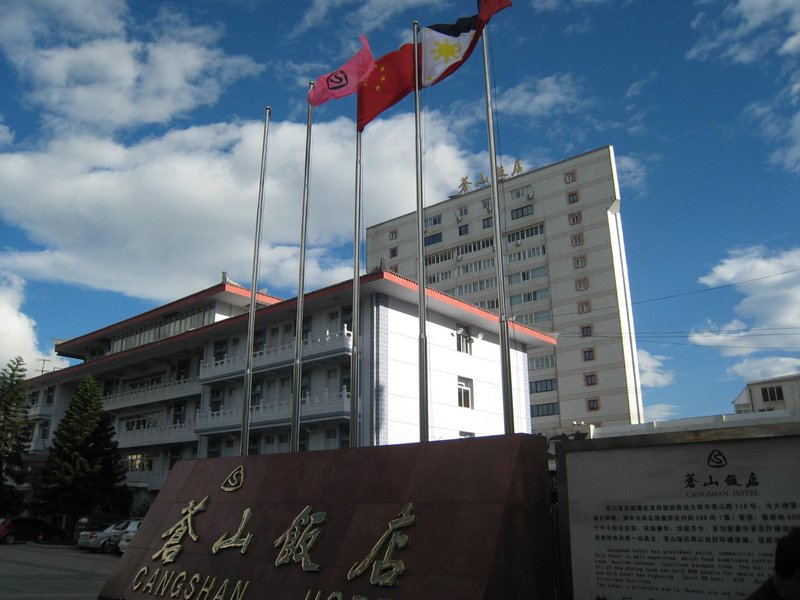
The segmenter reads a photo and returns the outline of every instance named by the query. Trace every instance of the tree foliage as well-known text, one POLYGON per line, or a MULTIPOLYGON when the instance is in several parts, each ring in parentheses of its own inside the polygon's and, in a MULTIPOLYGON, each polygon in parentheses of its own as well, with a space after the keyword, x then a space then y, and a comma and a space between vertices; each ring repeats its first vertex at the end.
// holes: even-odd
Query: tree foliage
POLYGON ((22 455, 29 441, 27 418, 28 387, 25 378, 26 369, 22 357, 18 356, 9 361, 0 374, 0 516, 16 514, 21 510, 21 495, 16 487, 24 481, 24 472, 22 466, 22 455))
POLYGON ((89 376, 82 379, 64 416, 54 432, 51 450, 36 489, 37 498, 45 512, 66 517, 68 521, 80 515, 95 511, 110 511, 124 495, 124 469, 114 436, 115 432, 110 416, 104 411, 99 385, 93 377, 89 376))

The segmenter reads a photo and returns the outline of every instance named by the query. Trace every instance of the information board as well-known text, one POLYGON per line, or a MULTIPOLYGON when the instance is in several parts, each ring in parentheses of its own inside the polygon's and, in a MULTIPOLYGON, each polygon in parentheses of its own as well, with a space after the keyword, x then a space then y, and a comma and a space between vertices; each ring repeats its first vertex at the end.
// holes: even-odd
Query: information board
POLYGON ((601 600, 683 600, 687 598, 745 598, 773 573, 775 541, 800 523, 800 436, 740 437, 743 432, 727 431, 694 436, 689 442, 686 435, 661 435, 566 442, 559 451, 559 493, 563 543, 570 559, 564 570, 571 574, 564 587, 573 598, 601 600))

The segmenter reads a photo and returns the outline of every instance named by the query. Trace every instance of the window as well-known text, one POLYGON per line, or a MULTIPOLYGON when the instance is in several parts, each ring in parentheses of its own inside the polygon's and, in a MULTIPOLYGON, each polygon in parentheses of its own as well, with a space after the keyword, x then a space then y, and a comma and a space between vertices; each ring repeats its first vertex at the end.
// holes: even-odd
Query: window
POLYGON ((574 247, 582 246, 584 242, 584 239, 582 234, 576 234, 571 237, 571 245, 574 247))
POLYGON ((397 230, 390 230, 389 233, 389 240, 395 240, 397 237, 397 230))
POLYGON ((589 283, 588 278, 582 278, 575 281, 575 289, 578 291, 584 291, 588 289, 589 287, 589 283))
POLYGON ((521 218, 526 216, 533 215, 534 209, 532 203, 527 205, 516 209, 511 210, 511 219, 513 220, 521 218))
POLYGON ((582 220, 582 216, 580 211, 576 211, 578 212, 569 213, 568 218, 569 224, 574 225, 580 224, 582 220))
POLYGON ((547 356, 535 357, 531 357, 529 360, 529 368, 533 370, 549 368, 554 366, 554 355, 545 355, 547 356))
POLYGON ((783 401, 784 397, 782 389, 782 386, 771 386, 769 387, 761 388, 762 398, 763 402, 783 401))
POLYGON ((572 192, 567 193, 567 200, 568 204, 572 204, 577 203, 579 199, 577 190, 572 192))
POLYGON ((469 409, 473 408, 472 397, 473 380, 468 378, 458 377, 458 407, 469 408, 469 409))
POLYGON ((593 332, 592 325, 584 325, 580 327, 580 333, 581 337, 589 337, 593 335, 593 332))
POLYGON ((469 328, 462 325, 456 325, 457 328, 455 332, 457 351, 468 354, 472 354, 472 337, 469 328))
POLYGON ((575 183, 576 179, 576 173, 575 171, 571 171, 564 174, 564 180, 565 184, 575 183))
POLYGON ((459 233, 460 236, 469 234, 469 226, 470 225, 466 224, 465 225, 461 225, 458 229, 459 233))
POLYGON ((600 400, 597 398, 591 398, 586 400, 586 405, 587 411, 598 411, 600 408, 600 400))
POLYGON ((46 393, 45 403, 48 405, 52 405, 54 401, 55 391, 55 386, 51 386, 47 388, 46 393))
POLYGON ((522 187, 513 190, 508 194, 512 200, 515 200, 533 197, 534 193, 533 185, 529 184, 522 187))
POLYGON ((457 217, 459 218, 463 218, 463 217, 468 215, 468 206, 462 206, 457 209, 457 217))
POLYGON ((573 265, 575 269, 582 268, 586 266, 586 256, 584 255, 580 255, 582 256, 577 256, 573 258, 573 265))
POLYGON ((38 405, 40 392, 39 390, 35 390, 29 393, 29 406, 33 407, 38 405))
POLYGON ((577 314, 585 314, 591 312, 591 305, 590 301, 586 300, 587 301, 582 301, 577 303, 577 314))
POLYGON ((585 361, 593 361, 595 358, 595 349, 593 348, 587 348, 582 350, 582 354, 584 362, 585 361))
POLYGON ((493 226, 493 218, 491 217, 487 217, 482 220, 482 223, 483 229, 490 228, 493 226))
POLYGON ((439 214, 424 218, 424 227, 430 227, 441 224, 441 214, 439 214))
POLYGON ((389 257, 392 258, 396 258, 398 254, 398 249, 397 247, 393 247, 389 249, 389 257))
POLYGON ((428 246, 433 244, 442 242, 442 233, 441 232, 434 234, 424 237, 424 246, 428 246))
POLYGON ((546 379, 530 382, 530 393, 541 393, 553 391, 557 390, 557 383, 556 379, 552 378, 550 379, 546 379))
POLYGON ((588 373, 584 375, 584 382, 586 386, 593 386, 598 384, 598 378, 597 373, 588 373))
POLYGON ((556 415, 559 414, 559 405, 556 401, 555 403, 535 404, 531 405, 531 417, 536 417, 556 415))
POLYGON ((486 212, 490 212, 492 209, 492 199, 490 198, 485 198, 481 200, 482 209, 483 208, 486 212))

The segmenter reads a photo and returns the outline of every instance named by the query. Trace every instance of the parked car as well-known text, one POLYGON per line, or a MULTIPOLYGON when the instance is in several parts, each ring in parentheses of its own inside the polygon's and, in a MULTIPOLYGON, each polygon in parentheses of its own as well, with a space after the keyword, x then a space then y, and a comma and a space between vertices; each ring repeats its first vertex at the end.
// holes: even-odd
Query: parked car
POLYGON ((73 531, 73 540, 76 544, 82 531, 97 531, 101 530, 110 524, 119 522, 126 519, 125 514, 93 514, 79 518, 75 524, 73 531))
POLYGON ((61 529, 37 517, 14 517, 0 520, 0 541, 7 544, 13 544, 18 541, 38 541, 59 542, 66 539, 66 533, 61 529))
POLYGON ((108 553, 114 551, 114 546, 112 542, 112 537, 115 533, 124 531, 130 521, 125 520, 115 523, 105 523, 100 526, 80 532, 78 539, 77 544, 80 549, 85 549, 94 552, 108 553))
POLYGON ((117 544, 117 552, 122 555, 127 549, 130 543, 137 531, 142 521, 141 519, 134 519, 122 533, 117 544))

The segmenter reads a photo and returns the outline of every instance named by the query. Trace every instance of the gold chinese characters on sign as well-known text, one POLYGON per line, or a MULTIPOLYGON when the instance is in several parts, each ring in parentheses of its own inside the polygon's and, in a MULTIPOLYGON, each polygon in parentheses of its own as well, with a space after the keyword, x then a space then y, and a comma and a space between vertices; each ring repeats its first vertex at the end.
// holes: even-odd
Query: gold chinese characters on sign
POLYGON ((372 570, 369 581, 374 585, 385 586, 395 586, 398 577, 406 572, 404 560, 394 558, 396 551, 407 546, 410 539, 403 529, 415 523, 414 504, 410 501, 403 508, 397 517, 390 522, 387 530, 373 547, 365 559, 353 566, 348 572, 347 579, 352 580, 362 574, 372 565, 372 570), (388 542, 386 550, 382 559, 376 559, 380 549, 388 542))
MULTIPOLYGON (((409 546, 410 538, 405 529, 416 523, 415 506, 413 502, 408 502, 402 508, 398 515, 390 521, 386 529, 363 560, 354 564, 347 573, 347 580, 351 581, 370 570, 369 582, 376 586, 395 586, 399 577, 406 573, 405 561, 397 557, 398 551, 409 546)), ((279 551, 273 565, 280 567, 296 563, 306 572, 319 572, 322 567, 313 560, 312 553, 322 533, 322 528, 328 517, 328 512, 314 510, 309 504, 295 517, 284 532, 274 540, 273 545, 279 551)), ((201 540, 194 522, 198 514, 206 511, 210 502, 208 495, 198 501, 192 500, 181 511, 181 518, 161 535, 165 543, 152 557, 153 561, 161 561, 162 565, 173 563, 181 552, 187 536, 194 542, 201 540)), ((156 570, 151 573, 149 567, 143 566, 132 582, 132 589, 149 593, 154 593, 168 585, 184 582, 193 589, 199 584, 201 574, 195 574, 189 577, 188 573, 156 570)), ((225 549, 238 549, 241 554, 247 553, 257 536, 247 529, 254 513, 251 507, 243 509, 238 529, 233 533, 225 532, 211 545, 214 556, 225 549)), ((226 492, 235 492, 243 486, 245 479, 244 465, 240 465, 228 475, 220 488, 226 492)), ((250 581, 240 581, 235 584, 236 593, 235 598, 243 598, 250 581)), ((229 579, 225 579, 224 586, 220 583, 220 590, 227 587, 229 579)), ((212 580, 209 589, 215 585, 212 580)))

